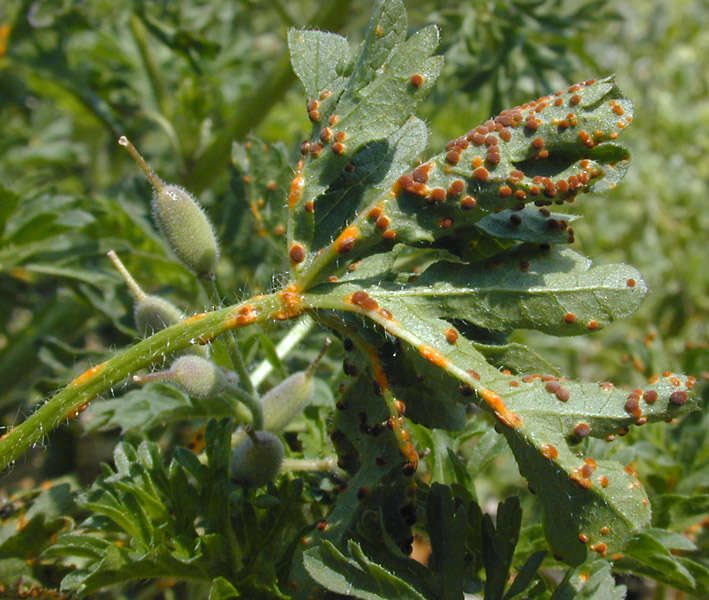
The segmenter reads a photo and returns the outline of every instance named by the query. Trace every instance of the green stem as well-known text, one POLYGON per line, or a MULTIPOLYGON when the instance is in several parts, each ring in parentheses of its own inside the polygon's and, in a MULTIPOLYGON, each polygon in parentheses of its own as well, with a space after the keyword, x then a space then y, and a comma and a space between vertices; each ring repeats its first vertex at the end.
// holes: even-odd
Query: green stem
MULTIPOLYGON (((236 103, 237 108, 232 111, 236 118, 231 123, 227 124, 196 161, 192 169, 185 177, 184 184, 197 195, 209 185, 224 171, 228 164, 233 140, 241 139, 264 119, 274 104, 284 98, 286 92, 295 80, 295 76, 291 68, 288 52, 286 50, 270 71, 254 86, 254 90, 250 96, 238 99, 236 103)), ((329 31, 336 31, 346 23, 350 13, 349 7, 353 0, 331 0, 320 4, 320 12, 311 19, 309 25, 314 29, 329 31)))
MULTIPOLYGON (((232 363, 232 367, 239 376, 240 382, 243 387, 249 395, 254 396, 256 392, 247 369, 244 359, 233 331, 229 331, 224 337, 224 342, 227 347, 229 356, 232 363)), ((214 277, 201 278, 201 280, 210 302, 214 306, 221 306, 221 296, 214 277)))
MULTIPOLYGON (((314 325, 314 320, 308 315, 304 315, 291 329, 286 335, 277 345, 275 350, 278 358, 281 359, 285 358, 302 339, 307 335, 314 325)), ((266 378, 270 374, 274 367, 272 363, 267 360, 263 360, 251 375, 251 381, 254 387, 258 387, 266 378)))
POLYGON ((194 344, 198 340, 209 340, 232 329, 246 324, 238 319, 240 309, 248 304, 253 317, 249 322, 260 322, 271 318, 283 308, 276 294, 253 298, 241 303, 185 320, 161 331, 81 374, 22 423, 0 437, 0 472, 12 463, 23 453, 60 425, 79 414, 95 397, 133 375, 138 370, 145 368, 162 359, 167 351, 173 353, 194 344))
POLYGON ((237 385, 233 383, 229 383, 227 387, 228 391, 238 398, 237 399, 247 406, 251 414, 251 425, 255 430, 263 430, 263 413, 260 401, 254 396, 243 390, 237 385))
POLYGON ((334 474, 340 479, 345 480, 349 479, 350 475, 345 471, 337 466, 337 456, 328 456, 328 457, 317 459, 284 458, 281 467, 281 471, 325 471, 334 474))

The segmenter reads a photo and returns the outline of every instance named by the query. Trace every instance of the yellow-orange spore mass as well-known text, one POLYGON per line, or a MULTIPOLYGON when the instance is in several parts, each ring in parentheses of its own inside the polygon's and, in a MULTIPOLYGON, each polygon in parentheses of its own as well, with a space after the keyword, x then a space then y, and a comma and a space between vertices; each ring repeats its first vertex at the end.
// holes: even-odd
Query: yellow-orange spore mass
POLYGON ((334 242, 334 248, 339 253, 345 253, 352 250, 360 236, 360 231, 358 227, 351 224, 350 226, 346 227, 334 242))

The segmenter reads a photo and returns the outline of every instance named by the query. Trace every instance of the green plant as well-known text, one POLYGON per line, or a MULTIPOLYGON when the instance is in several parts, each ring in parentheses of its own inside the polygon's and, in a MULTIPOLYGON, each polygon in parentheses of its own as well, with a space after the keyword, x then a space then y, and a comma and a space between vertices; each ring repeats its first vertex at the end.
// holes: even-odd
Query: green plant
MULTIPOLYGON (((187 581, 185 594, 258 597, 461 598, 464 592, 482 592, 486 598, 622 598, 610 569, 644 575, 697 596, 709 585, 709 572, 697 545, 675 531, 707 511, 706 495, 660 495, 653 521, 648 495, 616 438, 649 423, 674 419, 696 407, 695 378, 666 371, 631 389, 564 378, 553 364, 513 337, 525 328, 557 336, 587 334, 633 314, 648 290, 638 270, 623 264, 596 265, 566 246, 574 241, 573 216, 562 209, 583 193, 613 190, 628 170, 629 152, 615 140, 632 121, 633 108, 610 77, 583 82, 506 111, 454 139, 438 155, 427 152, 427 127, 415 114, 440 74, 444 60, 435 54, 439 30, 430 25, 407 37, 407 15, 400 0, 378 2, 361 46, 353 49, 344 37, 315 30, 291 29, 288 40, 293 69, 305 87, 307 114, 313 126, 292 174, 284 148, 254 139, 233 146, 231 185, 243 210, 250 209, 259 238, 273 263, 290 267, 274 290, 183 319, 179 310, 155 321, 138 320, 139 329, 156 333, 89 368, 0 439, 0 466, 5 467, 51 431, 82 412, 96 397, 131 380, 147 384, 88 408, 95 427, 120 426, 128 435, 93 485, 74 495, 60 485, 38 497, 27 514, 27 524, 0 547, 3 559, 32 546, 52 567, 50 582, 66 592, 90 593, 138 579, 159 578, 187 581), (500 500, 495 521, 482 510, 476 484, 486 464, 507 447, 537 498, 500 500), (306 370, 291 373, 282 361, 299 341, 315 352, 306 338, 316 323, 341 339, 344 378, 321 352, 306 370), (167 424, 208 420, 201 458, 177 444, 161 454, 155 432, 167 424), (246 457, 263 443, 269 471, 254 473, 246 457), (410 558, 416 533, 432 550, 426 566, 410 558), (299 320, 277 344, 270 323, 299 320), (169 359, 169 370, 138 374, 169 359), (203 356, 173 354, 208 346, 203 356), (566 574, 557 586, 550 572, 563 568, 566 574), (54 541, 65 519, 77 520, 54 541), (254 370, 247 366, 261 357, 267 361, 254 370), (174 379, 182 390, 157 382, 174 379)), ((202 301, 219 307, 224 296, 214 279, 219 251, 207 216, 184 189, 176 193, 203 233, 184 245, 192 230, 170 204, 153 209, 169 245, 191 272, 185 275, 202 301)), ((38 576, 20 564, 6 564, 13 576, 38 576)), ((150 297, 125 277, 138 303, 150 297)), ((156 178, 157 198, 168 188, 156 178)))

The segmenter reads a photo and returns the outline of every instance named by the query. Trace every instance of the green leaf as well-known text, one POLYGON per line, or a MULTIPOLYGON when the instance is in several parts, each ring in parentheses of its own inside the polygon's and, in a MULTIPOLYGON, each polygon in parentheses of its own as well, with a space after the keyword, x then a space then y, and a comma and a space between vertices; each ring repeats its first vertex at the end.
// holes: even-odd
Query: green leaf
POLYGON ((549 251, 527 248, 508 253, 490 263, 466 265, 444 262, 432 265, 414 282, 397 285, 384 282, 379 285, 366 281, 320 286, 309 291, 308 298, 319 307, 336 308, 361 288, 396 320, 412 319, 433 311, 439 318, 464 320, 484 329, 508 331, 512 329, 527 328, 560 335, 578 334, 602 327, 617 319, 628 316, 636 310, 647 289, 636 269, 625 265, 607 265, 592 267, 590 261, 571 250, 554 247, 549 251))
POLYGON ((551 213, 547 210, 543 212, 527 206, 518 211, 507 209, 494 213, 486 215, 475 224, 477 228, 489 235, 496 238, 516 240, 535 243, 570 243, 574 241, 573 230, 568 227, 568 223, 575 221, 579 216, 562 213, 551 213))
POLYGON ((709 495, 705 494, 686 495, 676 494, 663 494, 653 498, 653 523, 657 526, 682 530, 699 521, 709 513, 709 495))
POLYGON ((486 575, 485 588, 485 598, 492 600, 501 600, 503 595, 519 534, 522 514, 518 497, 513 497, 506 500, 498 505, 497 520, 497 527, 493 526, 491 518, 487 514, 483 519, 483 557, 486 575))
POLYGON ((547 554, 547 551, 537 551, 529 556, 529 557, 517 574, 512 584, 505 595, 503 600, 510 600, 522 593, 528 588, 547 554))
POLYGON ((555 590, 551 600, 624 600, 626 596, 626 587, 622 585, 617 586, 613 577, 609 563, 602 560, 598 560, 583 564, 568 572, 561 584, 555 590))
POLYGON ((103 400, 92 404, 87 411, 87 431, 93 431, 120 428, 124 433, 134 431, 148 431, 157 427, 162 427, 169 423, 191 419, 217 418, 236 415, 234 404, 221 397, 211 398, 207 401, 194 398, 174 387, 163 384, 147 384, 139 389, 130 391, 119 398, 103 400))
POLYGON ((464 506, 455 506, 450 489, 446 485, 434 484, 429 491, 426 508, 429 534, 432 550, 428 565, 430 569, 437 572, 437 576, 442 594, 441 598, 447 600, 459 599, 463 591, 463 584, 466 576, 465 569, 465 539, 464 534, 467 524, 467 514, 464 506))
POLYGON ((291 29, 288 33, 288 43, 293 70, 301 81, 304 87, 308 99, 317 99, 322 91, 327 90, 339 94, 342 90, 346 80, 342 75, 349 60, 349 54, 350 50, 348 41, 341 36, 328 32, 291 29))
POLYGON ((208 600, 228 600, 241 596, 237 589, 227 580, 221 576, 213 580, 209 593, 208 600))
POLYGON ((313 579, 330 591, 365 600, 389 600, 393 598, 404 600, 426 600, 423 596, 408 584, 379 565, 371 561, 366 557, 357 543, 351 541, 348 545, 348 550, 352 558, 347 557, 328 541, 323 541, 319 547, 306 551, 304 555, 305 568, 313 579))
MULTIPOLYGON (((370 22, 366 36, 353 62, 352 70, 342 89, 340 78, 334 80, 334 89, 318 90, 319 96, 310 98, 309 115, 314 124, 313 133, 308 143, 312 152, 307 153, 291 185, 289 204, 288 244, 291 249, 296 242, 303 248, 306 257, 312 249, 314 225, 312 205, 341 174, 345 166, 361 148, 372 142, 385 139, 397 131, 412 115, 417 105, 426 95, 437 78, 442 65, 442 57, 431 56, 438 44, 438 30, 433 25, 425 28, 406 39, 407 18, 403 5, 399 0, 378 3, 370 22), (411 79, 416 74, 422 78, 414 86, 411 79)), ((308 75, 306 89, 337 72, 337 65, 325 69, 316 67, 317 77, 308 75)), ((300 269, 311 261, 309 256, 307 262, 293 261, 300 269)), ((338 44, 338 59, 344 55, 344 48, 338 44)), ((301 65, 302 60, 299 54, 293 64, 301 65)), ((298 73, 304 73, 305 69, 299 66, 298 73)), ((328 37, 328 48, 334 43, 328 37)))
MULTIPOLYGON (((692 593, 702 590, 688 568, 693 561, 683 561, 672 553, 669 549, 696 550, 696 546, 683 536, 675 533, 657 529, 647 529, 631 538, 626 545, 623 556, 616 564, 617 568, 621 570, 631 570, 636 573, 641 573, 658 581, 665 582, 679 589, 692 593)), ((700 569, 693 568, 707 584, 706 575, 702 573, 701 565, 697 565, 700 569)))

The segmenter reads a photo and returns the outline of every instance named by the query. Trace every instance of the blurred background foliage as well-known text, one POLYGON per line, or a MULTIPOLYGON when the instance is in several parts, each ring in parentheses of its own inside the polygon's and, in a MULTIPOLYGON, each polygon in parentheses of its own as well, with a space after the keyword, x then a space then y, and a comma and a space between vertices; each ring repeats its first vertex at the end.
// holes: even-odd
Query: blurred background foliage
MULTIPOLYGON (((106 0, 4 0, 0 12, 0 425, 9 426, 106 351, 135 342, 129 295, 104 254, 113 247, 146 290, 166 296, 190 313, 208 305, 193 277, 172 258, 150 222, 148 184, 115 140, 127 134, 165 180, 185 185, 198 196, 216 224, 223 251, 219 274, 227 302, 273 287, 286 267, 278 219, 299 144, 309 129, 303 94, 290 68, 285 40, 288 27, 316 27, 359 39, 371 11, 371 2, 301 0, 297 1, 210 0, 110 2, 106 0), (232 140, 244 142, 250 133, 276 147, 260 165, 258 140, 232 150, 232 140), (267 173, 270 168, 277 175, 248 190, 242 172, 267 173), (260 198, 262 223, 253 219, 260 198)), ((642 271, 652 290, 637 315, 597 334, 563 341, 531 333, 523 338, 571 376, 633 385, 665 369, 709 377, 709 271, 707 267, 709 166, 709 6, 703 0, 633 0, 622 2, 564 0, 470 1, 423 0, 409 3, 411 29, 438 23, 447 64, 435 90, 419 114, 430 126, 432 151, 504 108, 582 80, 616 73, 619 85, 634 102, 636 118, 624 139, 634 153, 630 172, 611 194, 586 197, 572 208, 585 216, 576 226, 576 246, 597 263, 628 262, 642 271)), ((694 492, 709 492, 709 444, 701 434, 709 423, 701 412, 674 428, 634 428, 631 445, 598 449, 599 454, 617 452, 645 477, 650 494, 670 493, 691 477, 694 492)), ((98 473, 98 459, 110 460, 116 431, 84 437, 79 422, 57 432, 3 480, 0 498, 18 487, 30 488, 44 479, 70 476, 87 483, 98 473)), ((494 448, 469 447, 480 497, 500 498, 514 490, 509 478, 484 467, 494 448)), ((274 327, 264 332, 275 340, 287 329, 274 327)))

